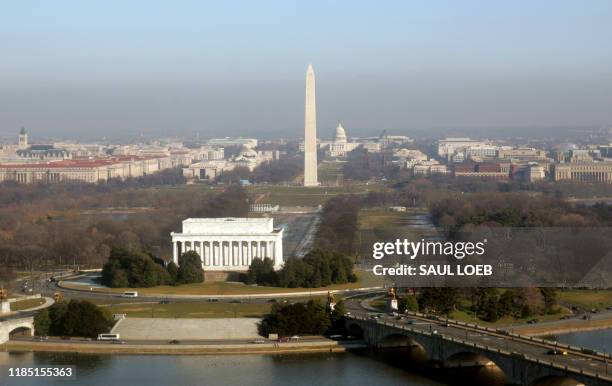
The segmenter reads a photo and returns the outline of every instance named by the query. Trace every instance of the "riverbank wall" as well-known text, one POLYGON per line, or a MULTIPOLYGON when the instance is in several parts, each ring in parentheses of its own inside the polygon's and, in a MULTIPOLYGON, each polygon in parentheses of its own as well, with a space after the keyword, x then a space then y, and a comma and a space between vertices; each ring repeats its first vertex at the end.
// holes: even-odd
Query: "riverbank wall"
POLYGON ((335 341, 325 342, 303 342, 274 344, 270 343, 256 344, 216 344, 212 345, 184 344, 171 345, 167 344, 134 344, 54 342, 18 341, 10 341, 0 346, 0 351, 31 352, 73 352, 97 354, 125 354, 180 355, 261 354, 319 353, 324 352, 343 352, 350 349, 359 349, 368 347, 365 343, 359 342, 344 343, 335 341))

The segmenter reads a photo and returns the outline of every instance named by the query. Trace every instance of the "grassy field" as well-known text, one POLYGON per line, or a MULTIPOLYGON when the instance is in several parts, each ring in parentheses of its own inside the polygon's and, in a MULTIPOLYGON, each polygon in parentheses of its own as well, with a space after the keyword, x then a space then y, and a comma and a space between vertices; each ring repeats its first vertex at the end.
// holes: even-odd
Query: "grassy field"
POLYGON ((584 309, 591 309, 595 308, 600 309, 612 306, 612 290, 564 290, 562 291, 558 291, 558 297, 560 301, 576 305, 584 309))
POLYGON ((35 307, 45 303, 45 299, 28 299, 26 300, 22 300, 14 302, 10 304, 11 308, 11 311, 18 311, 35 307))
POLYGON ((261 317, 266 314, 269 313, 272 303, 211 303, 207 302, 197 303, 188 302, 190 303, 171 303, 167 304, 151 303, 130 303, 110 304, 102 306, 114 314, 125 314, 129 317, 181 318, 222 318, 245 317, 261 317))
POLYGON ((364 183, 348 183, 338 187, 320 187, 280 186, 265 185, 248 187, 248 193, 254 195, 263 194, 266 196, 259 202, 264 203, 277 204, 281 206, 315 206, 324 204, 327 200, 333 197, 344 194, 366 194, 371 191, 379 191, 385 187, 378 185, 368 185, 364 183))
POLYGON ((395 225, 398 226, 402 224, 402 219, 406 217, 406 214, 401 212, 394 212, 382 209, 376 209, 372 210, 361 210, 359 213, 359 229, 372 229, 383 226, 391 226, 395 225))
POLYGON ((561 317, 570 313, 569 309, 562 308, 560 313, 555 314, 539 315, 526 318, 515 318, 508 316, 502 318, 495 322, 488 322, 481 319, 474 319, 473 314, 465 311, 456 311, 450 314, 450 318, 452 319, 469 323, 477 323, 484 326, 491 327, 499 327, 525 323, 526 324, 528 320, 537 319, 541 322, 544 321, 550 321, 559 320, 561 317))

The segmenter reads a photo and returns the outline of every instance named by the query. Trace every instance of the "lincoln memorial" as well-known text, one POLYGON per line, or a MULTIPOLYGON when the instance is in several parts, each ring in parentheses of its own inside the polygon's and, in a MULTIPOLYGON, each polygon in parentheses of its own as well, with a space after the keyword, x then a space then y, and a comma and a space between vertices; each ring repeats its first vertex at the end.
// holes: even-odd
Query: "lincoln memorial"
POLYGON ((275 271, 283 266, 283 253, 282 244, 283 230, 273 228, 273 219, 269 218, 190 218, 182 221, 182 233, 171 232, 173 247, 173 260, 178 266, 178 259, 181 254, 188 251, 195 251, 200 256, 203 269, 209 271, 247 271, 253 259, 267 257, 273 260, 275 271))

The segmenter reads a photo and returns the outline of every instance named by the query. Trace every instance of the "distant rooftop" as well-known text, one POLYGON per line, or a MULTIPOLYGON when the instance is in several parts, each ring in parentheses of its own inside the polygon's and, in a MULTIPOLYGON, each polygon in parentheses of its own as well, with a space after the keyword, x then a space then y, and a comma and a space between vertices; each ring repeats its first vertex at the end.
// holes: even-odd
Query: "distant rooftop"
POLYGON ((249 218, 226 217, 222 218, 188 218, 182 222, 182 234, 213 234, 217 235, 230 234, 254 234, 271 233, 274 231, 272 218, 249 218))

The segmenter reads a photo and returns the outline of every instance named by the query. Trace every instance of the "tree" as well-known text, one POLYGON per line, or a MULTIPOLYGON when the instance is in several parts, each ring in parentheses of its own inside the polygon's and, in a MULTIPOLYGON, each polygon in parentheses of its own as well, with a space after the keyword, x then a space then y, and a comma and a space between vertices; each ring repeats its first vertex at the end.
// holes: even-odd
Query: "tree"
POLYGON ((266 257, 263 260, 258 258, 252 260, 251 264, 246 275, 245 282, 247 284, 255 284, 267 286, 272 286, 277 285, 278 279, 274 270, 274 264, 271 259, 266 257))
POLYGON ((498 308, 498 312, 500 316, 513 315, 517 312, 514 301, 515 295, 515 291, 512 289, 508 289, 502 293, 499 299, 498 308))
POLYGON ((333 311, 331 312, 330 317, 331 325, 327 332, 328 335, 338 334, 342 335, 346 335, 347 331, 346 330, 345 319, 346 309, 344 301, 341 300, 336 303, 333 311))
POLYGON ((51 324, 51 320, 48 309, 44 308, 35 315, 34 320, 34 324, 35 334, 38 336, 44 336, 49 335, 51 324))
MULTIPOLYGON (((69 303, 63 302, 57 302, 47 309, 50 322, 47 331, 50 335, 61 336, 78 336, 95 338, 98 334, 107 332, 112 325, 112 319, 108 311, 103 310, 89 301, 73 299, 69 303)), ((41 311, 40 322, 44 324, 44 315, 41 311)))
POLYGON ((402 312, 410 311, 415 312, 417 312, 419 308, 418 301, 415 295, 407 295, 405 296, 399 297, 398 302, 398 309, 402 312))
POLYGON ((558 312, 557 301, 557 291, 553 288, 540 288, 543 297, 544 305, 544 311, 549 314, 552 314, 558 312))
POLYGON ((172 282, 169 274, 163 266, 163 261, 159 259, 154 259, 150 254, 144 253, 139 250, 131 250, 115 247, 111 250, 108 262, 104 266, 102 272, 102 283, 110 287, 116 288, 125 287, 151 287, 159 285, 168 284, 172 282))
POLYGON ((330 316, 327 312, 324 305, 318 300, 311 300, 305 303, 285 304, 276 303, 272 306, 271 313, 264 318, 261 325, 261 332, 265 335, 272 333, 277 333, 283 336, 289 336, 299 334, 308 334, 319 335, 325 333, 330 328, 331 324, 330 316))
POLYGON ((459 292, 456 288, 448 287, 428 287, 423 289, 418 298, 419 308, 422 312, 429 312, 447 315, 455 310, 459 298, 458 296, 459 292))
POLYGON ((498 304, 496 297, 490 296, 486 301, 484 305, 482 310, 484 314, 483 319, 490 322, 495 322, 499 319, 498 304))
POLYGON ((517 289, 517 296, 515 300, 518 306, 521 311, 521 317, 528 317, 534 315, 541 314, 544 310, 544 298, 540 289, 531 287, 529 288, 523 288, 517 289))
POLYGON ((178 284, 178 268, 176 264, 172 261, 170 262, 169 262, 166 268, 169 278, 169 284, 174 285, 178 284))
POLYGON ((202 269, 202 265, 200 257, 195 251, 189 251, 182 254, 179 258, 178 282, 182 284, 193 283, 200 283, 204 281, 204 273, 202 269))

